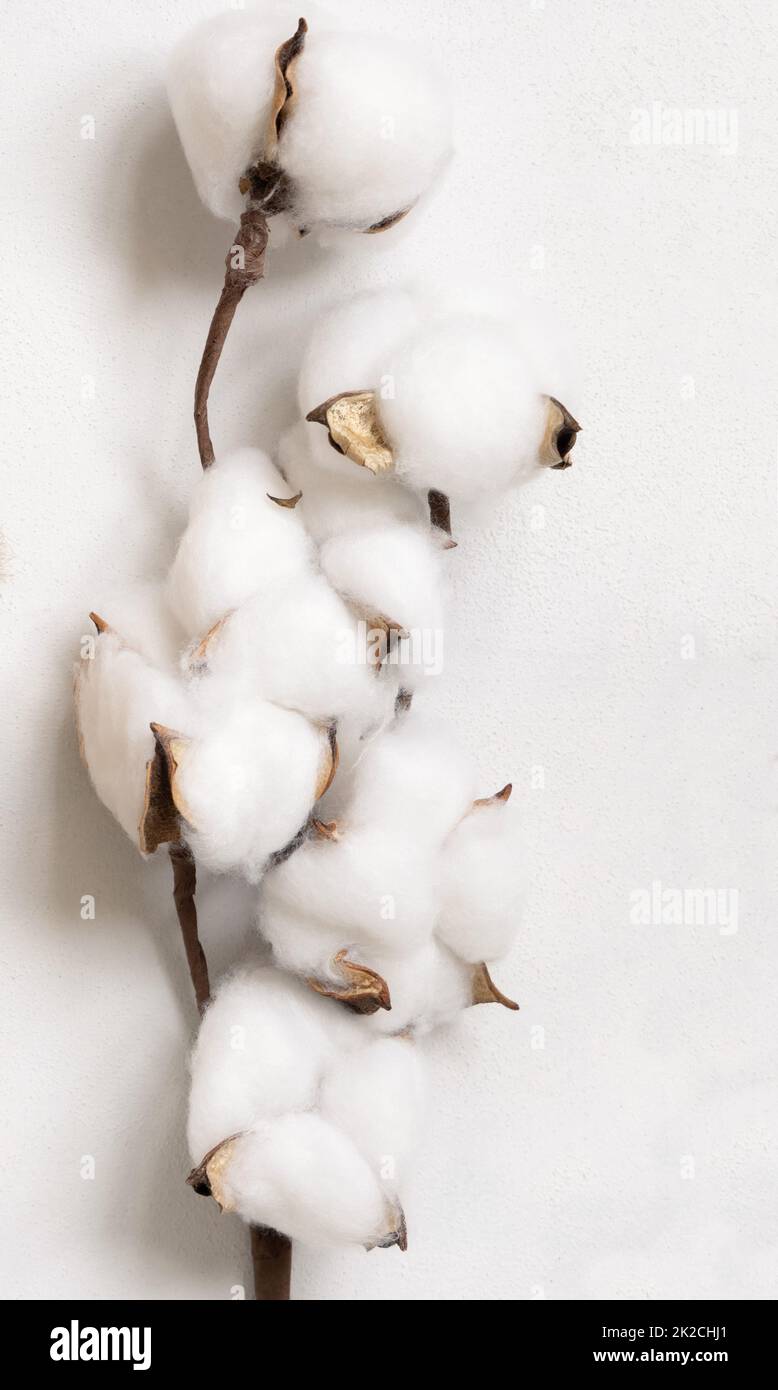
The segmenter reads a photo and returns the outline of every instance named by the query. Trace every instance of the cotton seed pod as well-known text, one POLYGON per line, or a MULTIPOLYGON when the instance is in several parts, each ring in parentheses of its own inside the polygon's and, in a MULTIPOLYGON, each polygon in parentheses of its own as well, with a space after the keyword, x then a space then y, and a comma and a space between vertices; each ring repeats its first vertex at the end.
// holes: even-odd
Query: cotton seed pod
POLYGON ((361 1245, 368 1249, 396 1246, 406 1249, 405 1223, 401 1207, 384 1192, 379 1180, 351 1140, 316 1113, 288 1114, 272 1121, 257 1123, 250 1131, 230 1138, 190 1175, 190 1182, 200 1193, 212 1195, 223 1211, 235 1212, 247 1223, 279 1230, 288 1237, 318 1247, 361 1245))
POLYGON ((258 449, 242 448, 219 459, 198 478, 193 489, 188 523, 166 582, 169 606, 188 637, 200 639, 225 614, 262 590, 309 572, 312 546, 296 508, 277 504, 291 497, 285 481, 268 457, 258 449))
POLYGON ((408 1046, 366 1040, 361 1023, 278 972, 252 966, 225 980, 204 1018, 193 1054, 188 1134, 194 1167, 188 1181, 198 1193, 212 1196, 224 1211, 235 1211, 251 1224, 267 1226, 313 1244, 405 1245, 405 1226, 397 1191, 416 1139, 423 1087, 419 1061, 408 1046), (392 1171, 387 1173, 387 1157, 393 1158, 392 1171))
POLYGON ((525 892, 524 854, 517 819, 508 800, 511 791, 509 787, 494 797, 476 803, 472 811, 452 830, 441 851, 441 911, 436 930, 439 937, 461 959, 474 963, 498 959, 510 949, 520 919, 525 892))
POLYGON ((184 824, 185 838, 198 862, 217 872, 238 871, 251 881, 259 879, 270 858, 294 842, 310 816, 313 805, 329 786, 337 764, 337 746, 333 732, 316 726, 298 714, 257 699, 225 707, 216 718, 214 710, 201 734, 193 736, 154 723, 159 757, 164 760, 172 801, 184 824))
POLYGON ((548 394, 541 367, 513 323, 495 314, 420 304, 414 322, 408 323, 407 296, 364 296, 352 305, 339 306, 315 331, 301 371, 299 394, 301 409, 311 425, 324 426, 329 447, 344 460, 383 479, 392 474, 416 492, 431 492, 461 504, 476 504, 528 480, 540 467, 567 468, 580 426, 555 396, 548 394), (326 374, 315 369, 314 354, 328 361, 326 374), (326 397, 314 399, 323 378, 330 389, 326 397), (333 373, 340 366, 341 378, 335 386, 333 373), (397 326, 405 319, 405 333, 397 326))
POLYGON ((136 846, 147 853, 159 843, 179 838, 175 815, 157 823, 159 838, 150 846, 142 833, 147 765, 154 755, 155 741, 149 724, 157 713, 172 725, 192 719, 191 704, 180 681, 151 665, 141 655, 128 647, 101 616, 92 615, 98 634, 76 670, 74 691, 80 748, 96 792, 136 846))
POLYGON ((287 5, 222 14, 205 21, 180 42, 169 65, 168 89, 175 122, 201 198, 215 215, 236 220, 243 204, 240 187, 269 212, 284 212, 300 231, 321 225, 376 232, 392 225, 418 201, 446 162, 450 146, 450 115, 440 81, 418 47, 383 36, 338 32, 327 17, 309 10, 309 24, 287 5))

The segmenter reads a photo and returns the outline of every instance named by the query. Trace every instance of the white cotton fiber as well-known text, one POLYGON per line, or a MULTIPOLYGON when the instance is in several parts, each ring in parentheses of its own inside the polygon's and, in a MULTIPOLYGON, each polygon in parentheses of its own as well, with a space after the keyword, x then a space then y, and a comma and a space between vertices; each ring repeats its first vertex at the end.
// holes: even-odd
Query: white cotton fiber
POLYGON ((326 224, 363 230, 412 207, 442 169, 450 150, 450 116, 445 92, 430 60, 418 47, 381 35, 316 32, 312 27, 296 69, 297 102, 280 138, 278 160, 295 185, 295 215, 301 225, 326 224))
POLYGON ((227 11, 207 19, 184 37, 173 51, 168 68, 168 95, 179 135, 201 199, 216 216, 237 221, 246 201, 239 191, 239 180, 263 145, 274 87, 274 58, 277 48, 297 30, 298 7, 268 4, 260 7, 227 11))
POLYGON ((356 619, 323 576, 312 571, 307 571, 267 586, 227 617, 208 643, 203 674, 197 678, 203 697, 208 699, 209 688, 227 686, 237 696, 258 695, 326 724, 351 715, 367 729, 390 713, 394 692, 369 663, 366 643, 358 629, 356 619))
POLYGON ((279 506, 267 496, 289 497, 287 485, 268 457, 258 449, 244 448, 218 459, 197 479, 191 502, 189 520, 166 584, 170 607, 190 638, 203 636, 210 626, 263 587, 292 578, 307 569, 312 546, 297 510, 279 506))
POLYGON ((440 899, 432 857, 416 850, 413 840, 379 820, 361 827, 345 825, 340 840, 310 839, 284 863, 268 872, 262 885, 259 907, 259 928, 272 945, 277 960, 306 974, 320 975, 323 941, 330 959, 334 949, 348 948, 351 959, 370 966, 369 952, 381 949, 391 952, 406 952, 428 939, 434 927, 440 899), (305 941, 296 936, 287 946, 287 924, 291 919, 310 926, 311 959, 305 957, 305 941))
POLYGON ((373 1170, 381 1176, 385 1185, 392 1191, 402 1182, 419 1140, 427 1097, 422 1059, 412 1041, 404 1038, 380 1038, 366 1041, 335 1061, 328 1070, 321 1089, 320 1106, 323 1117, 349 1136, 373 1170))
POLYGON ((314 915, 307 915, 299 909, 290 910, 280 896, 265 894, 265 884, 276 872, 272 870, 263 878, 257 923, 263 938, 271 945, 273 962, 281 969, 300 976, 303 981, 314 981, 340 991, 348 985, 348 976, 335 960, 340 951, 347 950, 354 963, 361 964, 359 949, 346 942, 338 925, 327 925, 314 915))
MULTIPOLYGON (((293 72, 297 96, 283 127, 275 159, 291 181, 291 214, 297 226, 333 225, 363 230, 414 205, 445 163, 450 147, 450 116, 438 77, 416 46, 382 36, 331 32, 331 22, 308 11, 309 31, 293 72)), ((177 48, 170 63, 168 83, 172 111, 201 198, 217 216, 236 218, 242 209, 237 184, 249 164, 270 154, 268 134, 276 48, 297 30, 297 12, 285 7, 222 14, 197 27, 177 48)))
POLYGON ((287 846, 306 821, 331 758, 328 734, 301 716, 257 698, 218 710, 209 707, 209 727, 201 736, 191 740, 182 755, 176 777, 176 803, 188 824, 187 839, 198 862, 217 872, 236 870, 253 882, 260 877, 269 855, 287 846))
POLYGON ((330 446, 326 431, 319 425, 300 422, 282 435, 277 457, 291 495, 302 491, 302 499, 297 508, 308 532, 318 544, 349 532, 379 528, 392 521, 402 524, 426 524, 427 513, 420 500, 391 475, 375 476, 347 461, 330 446))
POLYGON ((357 1244, 369 1247, 380 1243, 396 1227, 398 1218, 382 1190, 380 1182, 352 1141, 316 1113, 293 1114, 259 1125, 236 1141, 221 1181, 225 1203, 251 1224, 268 1226, 314 1246, 357 1244))
POLYGON ((98 593, 94 608, 108 623, 112 630, 120 635, 125 645, 141 655, 154 666, 177 676, 180 656, 187 643, 187 635, 169 609, 163 582, 136 583, 116 592, 98 593))
POLYGON ((422 1036, 435 1028, 452 1023, 472 1002, 472 967, 456 957, 444 946, 433 939, 417 950, 401 956, 374 953, 369 963, 389 984, 392 1006, 390 1011, 380 1010, 360 1021, 367 1032, 388 1035, 410 1031, 413 1036, 422 1036))
POLYGON ((401 684, 409 686, 424 673, 432 675, 441 673, 444 657, 444 565, 448 552, 444 550, 429 528, 385 524, 379 527, 338 536, 325 543, 320 552, 321 566, 329 581, 368 622, 370 642, 382 656, 386 650, 387 666, 395 668, 401 684), (375 619, 386 619, 408 635, 402 638, 382 639, 380 630, 375 630, 375 619))
POLYGON ((380 419, 393 450, 397 475, 412 488, 441 490, 453 500, 476 501, 526 479, 537 467, 546 409, 537 378, 509 327, 487 317, 449 317, 425 326, 393 353, 387 368, 394 390, 379 401, 380 419))
POLYGON ((379 826, 388 834, 401 833, 422 852, 426 847, 437 849, 456 824, 467 814, 477 793, 476 771, 469 758, 443 725, 412 711, 370 743, 353 776, 353 790, 347 817, 350 826, 379 826))
POLYGON ((462 959, 472 962, 495 960, 507 952, 515 935, 525 893, 525 864, 517 817, 510 802, 496 801, 488 805, 477 807, 454 829, 444 844, 441 857, 442 885, 441 913, 437 929, 438 936, 462 959))
POLYGON ((113 814, 135 845, 139 848, 139 826, 144 804, 146 764, 154 755, 155 745, 149 722, 157 721, 173 728, 185 727, 191 716, 190 704, 180 682, 166 673, 154 668, 112 632, 105 632, 94 639, 94 656, 83 658, 77 669, 75 690, 77 721, 83 756, 98 796, 113 814))
POLYGON ((191 1062, 192 1080, 189 1107, 188 1140, 192 1161, 196 1164, 223 1139, 249 1129, 260 1121, 314 1106, 325 1070, 340 1053, 343 1039, 352 1021, 345 1011, 331 1008, 325 1000, 294 979, 267 968, 243 969, 221 984, 202 1021, 191 1062))

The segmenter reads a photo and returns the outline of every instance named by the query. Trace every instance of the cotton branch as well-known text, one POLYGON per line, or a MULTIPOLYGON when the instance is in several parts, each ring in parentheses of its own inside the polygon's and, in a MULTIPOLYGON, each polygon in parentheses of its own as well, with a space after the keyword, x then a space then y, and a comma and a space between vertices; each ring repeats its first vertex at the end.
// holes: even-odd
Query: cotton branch
POLYGON ((263 211, 251 207, 241 215, 240 229, 226 259, 226 271, 223 289, 212 318, 196 381, 194 415, 200 460, 204 470, 214 462, 214 451, 209 429, 208 410, 209 392, 234 315, 245 291, 263 277, 265 256, 269 233, 267 219, 263 211))

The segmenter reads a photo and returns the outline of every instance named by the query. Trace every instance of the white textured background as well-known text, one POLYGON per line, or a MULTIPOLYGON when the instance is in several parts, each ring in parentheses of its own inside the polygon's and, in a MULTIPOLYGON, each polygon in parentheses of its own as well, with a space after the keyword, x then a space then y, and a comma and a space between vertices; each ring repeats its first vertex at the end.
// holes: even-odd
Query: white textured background
MULTIPOLYGON (((290 390, 302 335, 316 310, 345 290, 437 271, 496 273, 563 310, 578 328, 583 376, 576 466, 499 513, 486 533, 458 527, 456 618, 448 634, 449 680, 433 697, 481 756, 485 790, 511 776, 526 806, 532 894, 517 950, 498 978, 522 1003, 520 1015, 482 1008, 429 1044, 435 1086, 426 1149, 408 1206, 410 1251, 320 1255, 297 1249, 293 1292, 298 1299, 775 1296, 778 1292, 775 1069, 776 995, 774 795, 770 779, 775 747, 776 332, 775 19, 769 4, 697 0, 336 0, 335 8, 367 27, 431 36, 458 98, 458 157, 440 194, 398 234, 325 254, 308 242, 272 260, 269 280, 245 300, 216 384, 212 419, 217 440, 271 442, 292 411, 290 390), (652 884, 738 890, 738 930, 630 923, 630 893, 652 884), (657 103, 737 112, 738 148, 637 146, 630 140, 633 110, 657 103)), ((221 6, 200 0, 39 0, 32 8, 18 0, 5 10, 1 89, 9 155, 3 179, 4 412, 3 755, 0 795, 5 823, 2 964, 2 1295, 221 1299, 250 1278, 245 1232, 184 1186, 185 1060, 195 1020, 163 862, 144 866, 92 793, 78 762, 69 704, 70 666, 97 588, 162 569, 197 465, 189 409, 196 367, 231 231, 200 209, 168 114, 161 77, 165 52, 193 20, 221 6), (96 896, 96 922, 80 921, 81 895, 96 896), (95 1179, 81 1179, 82 1155, 95 1158, 95 1179), (95 117, 95 140, 80 138, 84 115, 95 117)), ((248 898, 211 884, 200 905, 214 970, 227 963, 248 921, 248 898)))

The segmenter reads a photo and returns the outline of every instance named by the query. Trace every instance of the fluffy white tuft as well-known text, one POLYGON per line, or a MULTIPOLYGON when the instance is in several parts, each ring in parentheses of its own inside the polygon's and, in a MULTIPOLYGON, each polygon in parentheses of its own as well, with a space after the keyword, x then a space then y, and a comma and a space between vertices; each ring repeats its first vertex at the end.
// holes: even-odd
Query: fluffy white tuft
POLYGON ((390 475, 376 477, 346 461, 329 445, 326 432, 320 425, 299 422, 281 436, 278 453, 279 464, 291 493, 302 492, 302 499, 297 508, 309 533, 317 543, 355 531, 379 528, 392 521, 402 524, 426 523, 427 514, 419 499, 390 475))
POLYGON ((217 872, 239 870, 252 882, 260 878, 269 856, 289 844, 309 816, 324 769, 331 760, 327 733, 298 714, 258 699, 222 706, 221 711, 209 705, 208 728, 188 743, 179 762, 176 780, 179 808, 190 826, 186 837, 198 862, 217 872))
POLYGON ((188 1141, 193 1163, 199 1163, 206 1153, 227 1137, 251 1128, 256 1122, 314 1106, 324 1073, 352 1026, 351 1018, 297 981, 268 968, 242 969, 222 983, 204 1016, 191 1060, 192 1081, 189 1106, 188 1141))
POLYGON ((302 226, 321 223, 363 230, 414 206, 442 168, 450 152, 450 115, 443 87, 429 59, 415 46, 385 36, 311 31, 296 69, 297 98, 293 113, 282 131, 278 160, 295 185, 295 214, 302 226))
POLYGON ((545 415, 545 404, 535 375, 508 327, 493 319, 473 317, 451 317, 424 327, 392 355, 387 369, 395 390, 379 402, 380 416, 394 451, 397 475, 413 488, 435 488, 458 500, 470 501, 505 490, 537 468, 545 415))
MULTIPOLYGON (((275 160, 291 179, 294 221, 298 227, 337 226, 363 230, 414 205, 442 168, 450 150, 450 115, 443 89, 428 60, 413 46, 384 36, 331 32, 331 21, 309 13, 309 32, 295 68, 296 102, 283 127, 275 160)), ((286 6, 218 15, 199 26, 178 45, 169 64, 168 89, 175 122, 201 198, 216 215, 237 220, 242 208, 239 179, 254 159, 265 156, 276 50, 297 28, 297 11, 286 6)))
POLYGON ((444 727, 413 710, 371 743, 354 772, 352 797, 348 809, 349 826, 379 826, 388 835, 400 833, 421 852, 427 849, 438 849, 445 838, 471 807, 477 792, 476 772, 473 763, 444 727))
POLYGON ((414 952, 399 957, 378 953, 371 957, 370 964, 389 984, 392 1006, 390 1011, 380 1010, 361 1021, 367 1031, 382 1034, 397 1034, 411 1029, 413 1036, 422 1036, 436 1028, 450 1024, 472 1003, 472 968, 435 940, 431 940, 414 952))
POLYGON ((324 978, 334 978, 329 966, 334 950, 348 948, 351 959, 370 965, 376 949, 404 953, 428 939, 434 927, 438 908, 438 892, 432 859, 416 851, 412 843, 380 822, 360 828, 345 827, 341 841, 311 839, 265 878, 260 898, 259 919, 261 930, 273 946, 276 959, 289 967, 320 975, 322 964, 327 972, 324 978), (305 956, 306 941, 295 934, 289 939, 289 921, 298 921, 310 940, 311 956, 305 956))
POLYGON ((222 1180, 226 1204, 250 1224, 267 1226, 314 1246, 359 1244, 369 1247, 379 1243, 397 1222, 375 1173, 350 1139, 316 1113, 300 1113, 258 1125, 237 1140, 222 1180))
POLYGON ((525 866, 517 819, 511 803, 496 803, 476 808, 455 828, 445 843, 441 858, 442 884, 442 908, 437 930, 439 937, 461 958, 470 962, 489 961, 499 958, 509 950, 516 931, 525 893, 525 866))
POLYGON ((205 673, 197 679, 204 699, 213 690, 229 689, 236 697, 258 695, 327 724, 347 716, 358 719, 366 729, 388 715, 395 693, 368 662, 368 652, 354 616, 322 575, 309 571, 266 587, 227 617, 208 644, 205 673))
POLYGON ((112 632, 105 632, 95 639, 94 656, 81 661, 76 673, 76 705, 78 729, 83 756, 97 794, 118 821, 135 845, 139 848, 139 826, 144 804, 146 763, 153 757, 155 748, 149 722, 158 721, 174 728, 185 726, 192 716, 191 706, 179 681, 153 667, 112 632))
POLYGON ((312 546, 297 510, 279 507, 267 496, 288 497, 287 484, 267 456, 258 449, 242 448, 218 460, 197 479, 191 503, 189 520, 166 584, 170 607, 190 638, 202 636, 212 624, 264 587, 295 577, 307 568, 312 546))
POLYGON ((424 1071, 418 1050, 408 1038, 382 1038, 369 1041, 337 1060, 329 1070, 322 1085, 320 1104, 323 1117, 348 1135, 375 1172, 382 1174, 387 1187, 395 1190, 404 1180, 419 1139, 427 1096, 424 1071))

